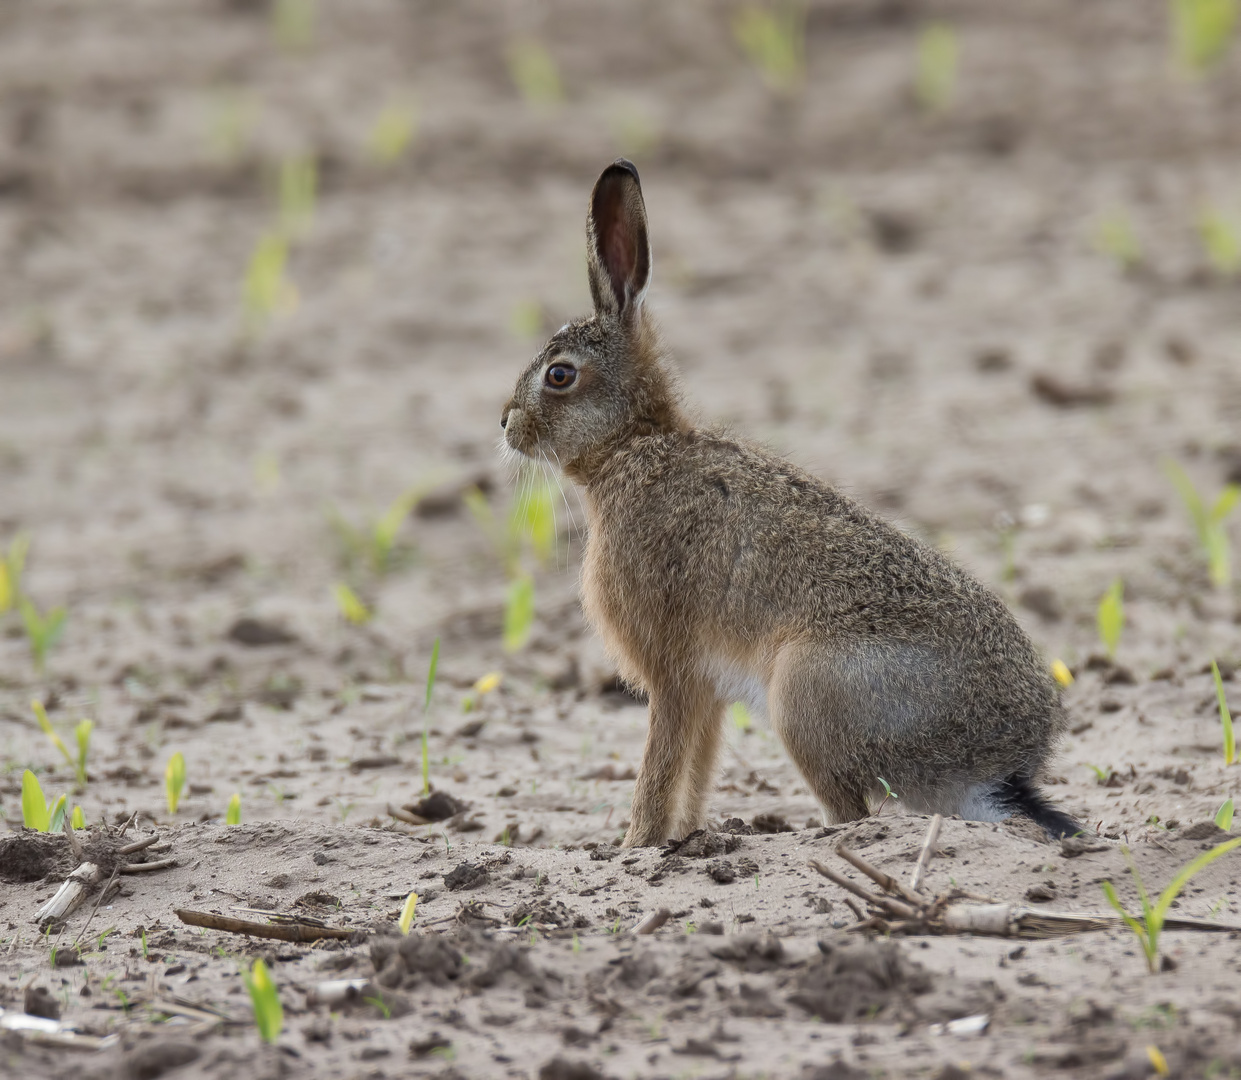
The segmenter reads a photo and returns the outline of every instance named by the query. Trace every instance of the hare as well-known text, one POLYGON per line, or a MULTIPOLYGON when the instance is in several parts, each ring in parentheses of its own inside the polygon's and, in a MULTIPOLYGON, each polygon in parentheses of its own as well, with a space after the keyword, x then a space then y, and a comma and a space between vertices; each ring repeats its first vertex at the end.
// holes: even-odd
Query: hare
POLYGON ((1057 686, 1017 622, 999 598, 936 550, 899 530, 820 480, 762 448, 691 422, 644 299, 653 270, 645 208, 636 168, 622 158, 603 170, 591 194, 587 222, 588 279, 595 312, 558 330, 522 374, 500 420, 507 449, 555 464, 583 490, 589 529, 582 575, 582 606, 630 684, 649 693, 650 721, 624 845, 655 846, 703 827, 719 753, 725 706, 739 699, 765 715, 831 822, 862 818, 882 776, 911 808, 989 822, 1023 814, 1054 836, 1077 834, 1082 826, 1047 802, 1034 781, 1066 724, 1057 686))

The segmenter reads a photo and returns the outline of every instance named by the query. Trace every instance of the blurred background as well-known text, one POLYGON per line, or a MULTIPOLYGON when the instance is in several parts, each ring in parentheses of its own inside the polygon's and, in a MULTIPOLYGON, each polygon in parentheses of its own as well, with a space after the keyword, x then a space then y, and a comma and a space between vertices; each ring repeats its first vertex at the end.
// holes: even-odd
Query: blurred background
POLYGON ((512 479, 496 466, 497 417, 517 374, 551 329, 587 308, 583 232, 587 195, 602 166, 621 153, 635 160, 644 183, 656 261, 651 301, 700 413, 771 445, 949 551, 1001 590, 1045 649, 1077 666, 1096 648, 1096 603, 1122 577, 1130 620, 1127 661, 1144 670, 1238 648, 1236 588, 1214 581, 1187 502, 1193 492, 1208 506, 1241 471, 1241 62, 1234 0, 1024 0, 809 0, 791 3, 372 0, 9 1, 0 10, 0 539, 5 555, 0 674, 7 716, 28 726, 31 691, 196 721, 238 696, 288 710, 306 690, 422 677, 432 639, 444 639, 442 677, 466 687, 490 666, 547 685, 597 691, 610 677, 576 611, 580 509, 571 490, 531 496, 526 531, 512 525, 512 479))

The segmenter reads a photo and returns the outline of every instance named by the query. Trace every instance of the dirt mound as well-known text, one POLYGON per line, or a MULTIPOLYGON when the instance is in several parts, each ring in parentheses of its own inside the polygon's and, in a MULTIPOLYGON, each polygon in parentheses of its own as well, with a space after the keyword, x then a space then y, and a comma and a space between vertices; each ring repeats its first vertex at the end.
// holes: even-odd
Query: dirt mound
POLYGON ((76 863, 65 837, 59 834, 53 835, 26 830, 0 839, 0 880, 16 883, 34 881, 71 872, 76 863))
POLYGON ((788 996, 789 1001, 828 1023, 841 1023, 860 1019, 891 1018, 893 1014, 907 1013, 915 997, 929 993, 934 987, 934 979, 922 966, 908 959, 899 945, 891 943, 861 939, 819 942, 820 953, 797 978, 795 991, 788 996))

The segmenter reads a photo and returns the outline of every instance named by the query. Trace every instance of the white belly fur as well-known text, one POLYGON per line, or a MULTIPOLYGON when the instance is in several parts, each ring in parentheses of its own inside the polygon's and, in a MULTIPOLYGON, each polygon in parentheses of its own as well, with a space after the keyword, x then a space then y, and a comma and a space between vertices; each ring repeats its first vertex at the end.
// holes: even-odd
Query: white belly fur
POLYGON ((729 703, 742 701, 751 712, 764 718, 768 718, 768 688, 765 680, 759 673, 740 664, 734 660, 718 657, 708 657, 704 666, 704 674, 714 687, 720 698, 729 703))

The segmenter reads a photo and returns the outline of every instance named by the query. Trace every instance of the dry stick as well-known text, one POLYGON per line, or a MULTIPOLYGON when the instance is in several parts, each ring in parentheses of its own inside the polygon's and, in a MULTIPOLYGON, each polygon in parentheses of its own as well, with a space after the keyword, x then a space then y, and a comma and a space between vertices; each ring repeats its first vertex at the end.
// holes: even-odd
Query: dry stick
POLYGON ((126 864, 119 867, 119 873, 124 874, 133 874, 170 868, 178 865, 176 858, 167 859, 145 863, 126 864))
POLYGON ((866 917, 854 901, 846 896, 843 901, 845 904, 855 916, 859 922, 865 921, 866 917))
POLYGON ((35 915, 35 922, 41 926, 63 920, 82 903, 92 886, 97 884, 102 874, 101 867, 92 861, 80 865, 67 877, 53 897, 44 904, 35 915))
POLYGON ((123 823, 120 827, 117 835, 123 837, 128 830, 134 823, 138 816, 139 811, 134 811, 128 820, 123 823))
POLYGON ((915 891, 919 889, 927 867, 934 852, 934 846, 938 839, 944 816, 940 814, 935 814, 930 821, 925 839, 911 877, 910 888, 915 891))
POLYGON ((152 846, 158 842, 160 838, 159 834, 154 834, 151 836, 131 843, 117 849, 118 855, 128 855, 136 853, 152 846))
POLYGON ((86 861, 85 854, 81 843, 78 839, 71 823, 69 815, 66 814, 63 820, 63 830, 68 840, 68 842, 76 858, 81 863, 86 861))
POLYGON ((900 918, 915 920, 919 918, 919 911, 902 902, 889 897, 884 897, 870 892, 846 877, 837 873, 816 860, 810 860, 809 865, 830 881, 880 910, 886 911, 890 914, 900 918))
POLYGON ((114 867, 110 878, 100 891, 89 917, 71 947, 76 948, 89 927, 107 894, 116 880, 119 868, 114 867))
POLYGON ((667 922, 673 916, 669 908, 661 908, 644 917, 632 928, 631 933, 638 935, 649 935, 654 933, 667 922))
POLYGON ((222 916, 214 913, 175 908, 174 913, 185 924, 259 937, 298 942, 310 942, 323 938, 349 939, 359 930, 313 926, 296 923, 288 924, 268 924, 222 916))
POLYGON ((412 813, 389 803, 386 808, 388 815, 396 819, 409 824, 418 826, 432 824, 431 820, 412 813))
POLYGON ((842 845, 838 845, 835 852, 843 859, 868 876, 886 892, 896 894, 916 908, 925 903, 925 899, 908 889, 893 877, 880 870, 842 845))

